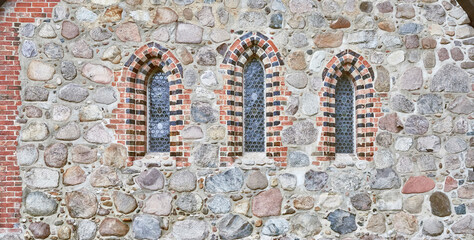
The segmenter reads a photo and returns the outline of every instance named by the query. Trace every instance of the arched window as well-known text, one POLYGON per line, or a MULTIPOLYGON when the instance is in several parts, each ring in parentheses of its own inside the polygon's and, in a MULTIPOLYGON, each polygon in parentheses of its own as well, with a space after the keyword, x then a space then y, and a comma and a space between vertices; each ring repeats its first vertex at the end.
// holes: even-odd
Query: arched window
POLYGON ((354 88, 349 75, 344 73, 337 82, 336 86, 335 95, 335 121, 336 129, 335 133, 336 139, 336 153, 354 153, 354 88))
POLYGON ((148 85, 148 104, 147 108, 148 112, 148 152, 170 152, 170 100, 168 76, 162 72, 158 72, 151 75, 148 85))
POLYGON ((265 152, 265 80, 265 76, 263 67, 259 60, 255 57, 248 60, 248 61, 244 68, 244 88, 243 95, 244 103, 243 101, 244 109, 244 152, 265 152))

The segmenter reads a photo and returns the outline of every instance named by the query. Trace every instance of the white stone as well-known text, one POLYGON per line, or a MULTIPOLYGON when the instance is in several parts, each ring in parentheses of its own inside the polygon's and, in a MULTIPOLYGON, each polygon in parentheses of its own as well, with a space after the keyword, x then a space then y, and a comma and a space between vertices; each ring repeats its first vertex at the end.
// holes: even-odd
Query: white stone
POLYGON ((114 80, 114 76, 112 70, 109 68, 101 65, 88 63, 83 66, 82 71, 82 75, 92 81, 98 83, 107 84, 113 81, 114 80))
POLYGON ((218 43, 230 40, 230 35, 228 31, 224 29, 214 29, 211 34, 210 36, 211 40, 217 43, 218 43))
POLYGON ((132 11, 130 12, 130 16, 137 22, 146 22, 150 21, 150 16, 148 11, 136 10, 137 11, 132 11))
POLYGON ((394 52, 387 57, 387 62, 391 65, 396 65, 402 63, 405 59, 405 52, 403 50, 399 50, 394 52))
POLYGON ((430 34, 435 36, 437 36, 435 35, 440 36, 444 35, 444 32, 441 26, 437 24, 431 24, 430 26, 429 24, 428 30, 430 34))
POLYGON ((94 4, 98 4, 102 5, 107 6, 119 3, 121 1, 119 0, 92 0, 90 1, 94 4))
POLYGON ((58 35, 55 32, 55 31, 51 24, 45 24, 40 30, 38 34, 39 34, 40 37, 47 38, 54 38, 58 35))
POLYGON ((386 191, 382 193, 378 196, 377 203, 377 207, 379 211, 398 211, 402 209, 403 201, 402 195, 399 192, 399 190, 395 190, 393 191, 386 191))
POLYGON ((59 172, 57 171, 45 168, 33 168, 31 169, 25 173, 25 182, 28 187, 33 188, 39 189, 50 188, 54 188, 59 186, 59 172))
POLYGON ((326 56, 326 52, 324 51, 318 51, 314 53, 313 54, 309 65, 309 69, 317 73, 319 73, 323 67, 324 65, 324 63, 323 62, 326 56))
POLYGON ((310 116, 314 115, 314 114, 318 113, 319 109, 319 96, 315 94, 307 92, 305 92, 301 98, 301 109, 303 113, 304 114, 310 116))
POLYGON ((68 120, 71 114, 71 110, 69 107, 62 105, 54 105, 51 111, 52 119, 55 121, 64 121, 68 120))
POLYGON ((32 60, 28 66, 27 75, 29 79, 36 81, 47 81, 52 79, 55 72, 54 66, 51 65, 46 63, 40 62, 42 61, 32 60))
POLYGON ((93 121, 100 120, 103 118, 103 114, 101 108, 96 105, 89 105, 83 107, 80 112, 80 121, 93 121))
POLYGON ((107 60, 115 64, 119 63, 121 59, 121 51, 119 47, 115 46, 111 46, 105 50, 101 58, 103 60, 107 60))
POLYGON ((96 14, 88 9, 84 7, 80 7, 76 12, 76 19, 79 21, 90 22, 94 22, 98 18, 97 14, 96 14))
POLYGON ((201 76, 201 83, 206 87, 213 87, 217 85, 218 84, 215 73, 214 72, 210 70, 206 70, 201 76))
POLYGON ((160 27, 152 32, 151 37, 154 40, 164 42, 170 41, 169 40, 170 37, 168 28, 164 27, 160 27))
POLYGON ((461 8, 459 7, 454 9, 449 12, 449 16, 450 16, 456 19, 460 19, 462 16, 466 15, 466 12, 461 8))
POLYGON ((409 137, 398 137, 395 143, 395 149, 398 151, 407 151, 409 150, 413 143, 413 139, 409 137))
POLYGON ((238 202, 234 205, 234 207, 233 212, 239 214, 246 215, 248 211, 250 206, 250 202, 247 200, 242 200, 238 202))
POLYGON ((473 36, 474 36, 474 28, 468 25, 465 25, 457 27, 455 31, 456 37, 460 39, 469 38, 473 36))
POLYGON ((319 197, 319 204, 326 209, 333 209, 338 208, 341 204, 343 200, 343 198, 340 194, 336 193, 322 193, 319 197))

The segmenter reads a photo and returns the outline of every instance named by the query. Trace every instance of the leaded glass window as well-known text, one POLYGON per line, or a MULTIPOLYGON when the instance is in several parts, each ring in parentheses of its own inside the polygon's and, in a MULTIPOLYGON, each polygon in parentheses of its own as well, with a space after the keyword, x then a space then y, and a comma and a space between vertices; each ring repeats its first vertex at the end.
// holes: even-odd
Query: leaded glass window
POLYGON ((170 100, 168 76, 162 72, 153 74, 148 85, 148 152, 170 152, 170 100))
POLYGON ((350 77, 344 74, 338 81, 336 85, 335 103, 336 103, 335 107, 336 119, 335 117, 336 129, 336 153, 354 153, 354 88, 352 83, 350 77))
POLYGON ((244 104, 244 152, 265 152, 265 80, 264 69, 260 62, 257 58, 251 58, 244 67, 244 91, 243 95, 244 101, 243 106, 244 104))

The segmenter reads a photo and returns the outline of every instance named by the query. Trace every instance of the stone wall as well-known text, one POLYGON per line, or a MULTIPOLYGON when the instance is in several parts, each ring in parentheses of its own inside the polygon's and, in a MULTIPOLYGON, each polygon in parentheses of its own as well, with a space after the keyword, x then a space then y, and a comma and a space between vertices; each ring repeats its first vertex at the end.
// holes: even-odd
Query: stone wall
POLYGON ((291 239, 421 239, 435 237, 446 239, 471 239, 474 233, 474 162, 473 114, 474 31, 465 12, 455 2, 430 0, 408 1, 216 0, 64 0, 54 5, 51 15, 38 16, 34 22, 18 24, 21 44, 18 51, 21 69, 21 106, 12 110, 18 110, 16 126, 20 130, 16 152, 22 183, 22 200, 19 226, 25 238, 80 239, 112 238, 137 239, 270 239, 274 238, 291 239), (256 54, 264 65, 266 77, 266 151, 262 155, 242 151, 241 103, 242 67, 250 54, 256 54), (172 120, 170 153, 154 154, 146 152, 146 81, 156 67, 169 74, 172 120), (356 88, 356 150, 353 155, 335 155, 334 89, 342 72, 349 72, 356 88))

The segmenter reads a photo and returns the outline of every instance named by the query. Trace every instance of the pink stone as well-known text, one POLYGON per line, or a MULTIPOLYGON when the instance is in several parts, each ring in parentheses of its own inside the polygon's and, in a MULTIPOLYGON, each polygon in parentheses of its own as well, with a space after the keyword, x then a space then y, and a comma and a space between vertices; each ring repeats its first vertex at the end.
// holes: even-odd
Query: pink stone
POLYGON ((282 200, 283 199, 280 190, 275 188, 269 190, 261 192, 254 197, 252 204, 252 209, 253 215, 259 217, 278 216, 280 215, 282 200))
POLYGON ((431 190, 435 187, 435 184, 433 180, 425 176, 417 176, 415 177, 410 177, 407 181, 403 187, 402 192, 402 193, 406 194, 415 193, 422 193, 427 192, 431 190))
POLYGON ((83 66, 82 71, 82 75, 90 80, 94 82, 103 84, 107 84, 113 81, 114 80, 114 76, 112 70, 109 68, 101 65, 88 63, 83 66))
POLYGON ((128 22, 120 25, 115 31, 117 36, 121 41, 126 42, 131 41, 136 42, 140 42, 141 38, 139 29, 138 25, 132 22, 128 22))
POLYGON ((445 182, 444 191, 447 192, 451 191, 455 189, 457 189, 458 185, 457 187, 457 181, 453 178, 449 176, 447 178, 446 176, 445 182))

